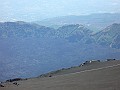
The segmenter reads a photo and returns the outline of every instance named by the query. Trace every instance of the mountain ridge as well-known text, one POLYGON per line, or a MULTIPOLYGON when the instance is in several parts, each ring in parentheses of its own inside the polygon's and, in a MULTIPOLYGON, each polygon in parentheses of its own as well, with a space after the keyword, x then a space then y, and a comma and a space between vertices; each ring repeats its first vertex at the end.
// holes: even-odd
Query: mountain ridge
POLYGON ((120 23, 120 13, 98 13, 94 14, 87 15, 73 16, 75 15, 69 16, 57 17, 43 20, 41 21, 36 21, 34 22, 40 25, 55 27, 56 28, 64 25, 71 24, 82 24, 87 27, 91 29, 94 29, 94 31, 101 31, 99 30, 103 29, 108 26, 114 23, 120 23))
POLYGON ((40 25, 35 24, 20 22, 13 22, 11 23, 3 23, 2 26, 0 22, 0 63, 1 61, 0 66, 1 66, 0 71, 0 77, 1 75, 0 80, 3 81, 7 79, 19 77, 24 78, 29 77, 33 77, 41 74, 44 73, 62 68, 73 66, 86 60, 95 59, 101 59, 103 60, 109 58, 114 58, 119 59, 120 57, 119 55, 120 53, 119 47, 118 49, 119 43, 118 46, 116 43, 119 39, 118 35, 116 40, 114 40, 114 45, 117 45, 115 48, 111 48, 110 46, 103 46, 96 42, 92 35, 92 31, 84 26, 78 24, 68 25, 63 26, 57 29, 55 29, 43 26, 38 26, 40 25))
POLYGON ((119 39, 120 33, 120 24, 115 23, 111 25, 99 32, 95 34, 94 35, 95 39, 96 38, 97 43, 107 46, 115 48, 116 47, 117 48, 119 48, 119 42, 120 44, 118 37, 119 39), (114 43, 114 45, 112 44, 114 43), (115 45, 115 47, 113 46, 115 45), (115 44, 116 43, 116 46, 115 44))

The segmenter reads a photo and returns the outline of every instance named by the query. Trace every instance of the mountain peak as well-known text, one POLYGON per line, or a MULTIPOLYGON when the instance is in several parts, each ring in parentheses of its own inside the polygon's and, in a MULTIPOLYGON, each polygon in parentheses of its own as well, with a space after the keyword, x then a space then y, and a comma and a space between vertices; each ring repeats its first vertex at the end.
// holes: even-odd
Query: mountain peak
POLYGON ((103 30, 97 33, 96 33, 94 37, 96 38, 97 43, 101 44, 101 45, 113 47, 114 44, 115 48, 119 48, 119 45, 120 41, 118 40, 118 36, 120 36, 120 24, 116 23, 115 23, 109 26, 103 30))
POLYGON ((114 32, 112 31, 116 32, 115 31, 119 32, 120 30, 120 24, 116 23, 113 23, 113 24, 104 29, 103 32, 114 32))

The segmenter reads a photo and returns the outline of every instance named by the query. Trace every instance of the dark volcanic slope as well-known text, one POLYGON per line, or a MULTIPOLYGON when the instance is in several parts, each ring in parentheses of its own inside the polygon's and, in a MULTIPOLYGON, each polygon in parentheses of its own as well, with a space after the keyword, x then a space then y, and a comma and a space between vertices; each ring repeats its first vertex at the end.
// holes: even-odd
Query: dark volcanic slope
POLYGON ((6 83, 4 88, 0 88, 0 90, 119 90, 120 88, 119 84, 120 82, 120 61, 113 61, 109 62, 101 63, 104 65, 100 67, 102 68, 96 68, 98 64, 91 65, 95 68, 94 69, 72 74, 63 75, 50 77, 48 78, 35 78, 24 81, 20 81, 17 83, 21 84, 17 86, 12 84, 13 83, 6 83))

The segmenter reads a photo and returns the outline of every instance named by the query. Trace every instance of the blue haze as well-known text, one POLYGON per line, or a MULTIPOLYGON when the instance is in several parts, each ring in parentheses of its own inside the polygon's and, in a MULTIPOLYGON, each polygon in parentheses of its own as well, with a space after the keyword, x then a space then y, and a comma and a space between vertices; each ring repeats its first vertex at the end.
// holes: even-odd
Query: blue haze
POLYGON ((120 0, 0 0, 0 4, 1 8, 0 9, 0 21, 32 21, 41 20, 47 18, 57 17, 60 16, 75 15, 79 15, 95 13, 119 13, 120 11, 120 0))

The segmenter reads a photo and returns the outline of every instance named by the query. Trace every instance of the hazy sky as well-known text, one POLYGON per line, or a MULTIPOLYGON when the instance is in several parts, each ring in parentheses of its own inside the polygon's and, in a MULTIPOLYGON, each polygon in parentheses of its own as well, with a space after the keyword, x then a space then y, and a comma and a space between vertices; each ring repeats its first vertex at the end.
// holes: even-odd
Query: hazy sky
POLYGON ((18 20, 23 21, 34 21, 43 19, 48 18, 59 16, 74 15, 88 14, 95 13, 119 13, 120 11, 120 0, 0 0, 0 21, 14 21, 18 20))

